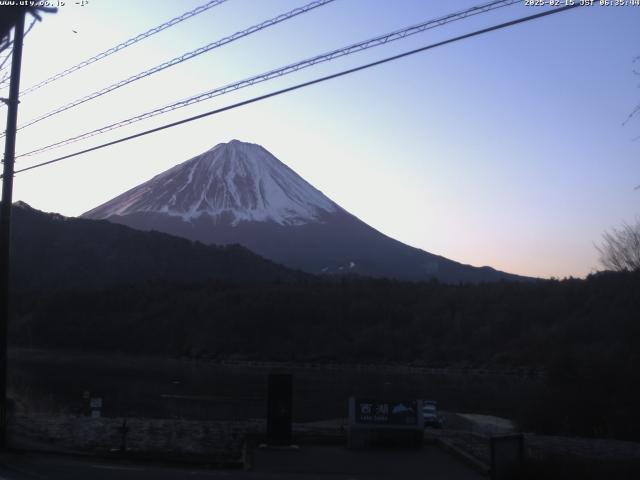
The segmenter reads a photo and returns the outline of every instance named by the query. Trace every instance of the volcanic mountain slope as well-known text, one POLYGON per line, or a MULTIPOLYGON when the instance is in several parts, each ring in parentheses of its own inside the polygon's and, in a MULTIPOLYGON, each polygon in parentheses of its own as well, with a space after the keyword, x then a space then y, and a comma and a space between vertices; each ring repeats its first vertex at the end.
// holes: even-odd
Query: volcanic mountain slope
POLYGON ((290 267, 316 274, 344 273, 409 280, 437 279, 448 283, 514 280, 523 278, 486 267, 479 268, 461 264, 404 244, 377 231, 343 209, 303 179, 261 146, 234 140, 217 145, 208 151, 170 169, 84 214, 84 218, 108 220, 142 230, 156 230, 209 244, 240 244, 266 258, 290 267))

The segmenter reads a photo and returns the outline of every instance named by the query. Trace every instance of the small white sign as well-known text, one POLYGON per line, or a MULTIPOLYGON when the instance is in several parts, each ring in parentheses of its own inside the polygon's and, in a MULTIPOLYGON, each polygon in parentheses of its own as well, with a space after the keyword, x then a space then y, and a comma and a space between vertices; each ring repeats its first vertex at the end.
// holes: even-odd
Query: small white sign
POLYGON ((96 397, 98 398, 91 398, 90 401, 90 407, 93 409, 98 409, 102 408, 102 398, 96 397))

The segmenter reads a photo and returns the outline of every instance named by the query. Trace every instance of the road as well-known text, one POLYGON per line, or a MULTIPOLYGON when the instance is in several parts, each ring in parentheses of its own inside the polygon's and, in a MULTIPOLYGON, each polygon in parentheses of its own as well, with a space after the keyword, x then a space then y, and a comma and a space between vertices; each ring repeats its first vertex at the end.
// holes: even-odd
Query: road
POLYGON ((113 480, 164 480, 183 479, 206 480, 228 478, 232 480, 295 480, 365 480, 410 479, 453 480, 477 480, 485 478, 434 446, 426 446, 419 452, 351 452, 342 447, 320 446, 288 451, 269 450, 255 451, 253 457, 253 467, 252 471, 210 469, 199 467, 137 463, 41 454, 26 454, 4 453, 0 455, 0 480, 113 480))

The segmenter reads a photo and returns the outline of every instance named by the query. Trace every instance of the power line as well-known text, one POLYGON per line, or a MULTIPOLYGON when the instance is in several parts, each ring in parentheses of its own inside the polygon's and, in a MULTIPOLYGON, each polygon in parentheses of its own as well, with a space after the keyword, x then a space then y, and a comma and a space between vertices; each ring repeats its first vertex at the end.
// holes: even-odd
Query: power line
POLYGON ((4 52, 5 50, 13 45, 13 38, 12 40, 9 36, 5 37, 7 38, 6 42, 1 45, 0 46, 0 53, 4 52))
POLYGON ((0 53, 1 53, 6 49, 10 47, 13 43, 13 41, 8 38, 7 37, 7 41, 1 44, 0 45, 0 53))
POLYGON ((8 59, 12 56, 13 50, 12 48, 6 55, 4 59, 0 63, 0 71, 4 70, 4 67, 8 59))
MULTIPOLYGON (((13 51, 13 46, 5 55, 0 64, 0 73, 7 69, 8 65, 7 66, 7 61, 12 57, 13 51)), ((9 71, 5 72, 3 77, 0 81, 0 86, 4 85, 5 83, 8 84, 9 80, 8 81, 9 71)), ((9 48, 9 44, 10 46, 14 42, 10 42, 2 51, 9 48)))
MULTIPOLYGON (((5 69, 5 65, 8 59, 11 58, 13 51, 13 47, 6 55, 4 59, 0 63, 0 73, 5 69)), ((39 21, 38 17, 34 17, 31 23, 24 33, 23 40, 31 30, 37 21, 39 21)), ((0 86, 4 85, 9 83, 9 78, 10 76, 8 72, 0 80, 0 86)), ((8 43, 7 47, 13 44, 13 40, 8 43)))
POLYGON ((18 158, 37 154, 51 149, 60 147, 139 122, 146 119, 213 98, 249 86, 289 74, 314 65, 378 46, 416 34, 454 21, 521 2, 518 0, 499 0, 476 6, 466 10, 423 22, 419 24, 385 34, 322 54, 273 70, 238 81, 173 103, 79 135, 18 155, 18 158))
POLYGON ((220 113, 306 87, 367 69, 455 42, 487 33, 569 10, 581 6, 579 3, 549 10, 496 25, 452 38, 366 64, 289 87, 210 111, 128 136, 70 154, 14 171, 19 173, 31 170, 90 152, 157 132, 193 121, 220 113))
MULTIPOLYGON (((11 51, 7 53, 5 58, 0 63, 0 71, 2 71, 3 70, 8 59, 12 55, 13 49, 11 49, 11 51)), ((23 38, 27 38, 26 37, 33 27, 38 20, 39 19, 34 17, 31 23, 24 33, 23 38)), ((4 47, 7 48, 13 44, 13 40, 12 40, 7 43, 8 44, 4 47)))
POLYGON ((34 17, 31 23, 25 32, 23 36, 23 39, 26 38, 26 37, 31 30, 35 24, 35 23, 39 21, 39 19, 34 17))
POLYGON ((126 85, 161 71, 212 50, 259 31, 275 25, 307 12, 335 1, 336 0, 315 0, 306 5, 282 14, 221 39, 172 59, 161 64, 132 76, 57 108, 18 127, 19 130, 35 124, 45 119, 111 92, 126 85))
POLYGON ((166 22, 137 35, 117 45, 97 54, 92 57, 62 71, 21 92, 21 96, 26 95, 46 85, 83 68, 147 38, 192 17, 204 12, 227 1, 228 0, 213 0, 206 3, 167 21, 166 22))
POLYGON ((0 70, 2 70, 5 68, 5 64, 7 60, 11 55, 13 50, 13 48, 9 49, 9 48, 12 44, 13 43, 8 43, 5 47, 4 45, 0 51, 0 53, 1 53, 8 49, 10 50, 5 54, 5 55, 4 59, 0 63, 0 70))

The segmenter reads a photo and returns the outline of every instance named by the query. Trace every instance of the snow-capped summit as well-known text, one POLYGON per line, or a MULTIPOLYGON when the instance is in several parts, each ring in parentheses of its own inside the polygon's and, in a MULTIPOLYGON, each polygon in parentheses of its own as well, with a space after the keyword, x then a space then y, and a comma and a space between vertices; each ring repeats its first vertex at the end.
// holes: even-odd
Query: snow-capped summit
POLYGON ((384 235, 341 208, 259 145, 234 140, 215 147, 162 173, 83 215, 87 218, 104 219, 142 230, 155 230, 210 244, 240 244, 264 257, 289 267, 317 274, 346 274, 414 280, 436 279, 446 282, 473 282, 518 278, 487 267, 479 268, 459 263, 404 244, 384 235))
POLYGON ((162 173, 84 215, 93 218, 106 218, 116 215, 121 216, 138 212, 149 212, 162 213, 189 221, 205 215, 217 220, 223 219, 235 225, 243 221, 272 221, 282 225, 298 225, 319 220, 323 214, 336 212, 339 207, 260 145, 233 140, 227 143, 221 143, 201 154, 162 173))

